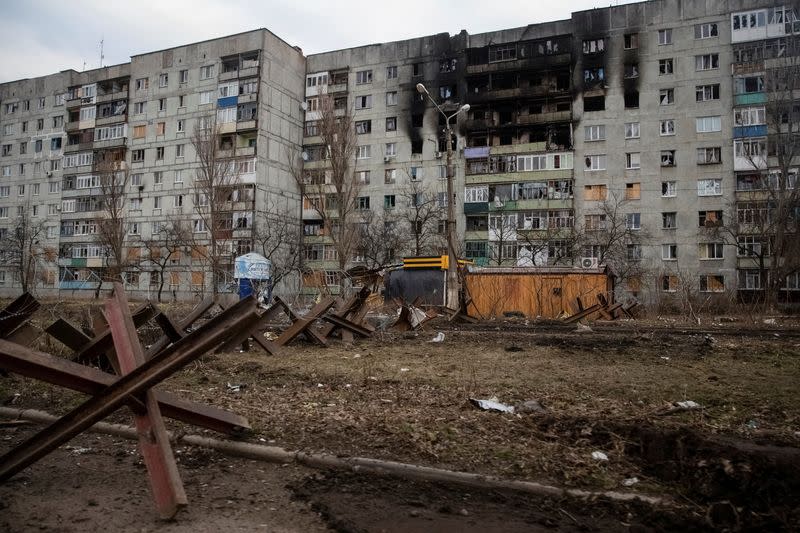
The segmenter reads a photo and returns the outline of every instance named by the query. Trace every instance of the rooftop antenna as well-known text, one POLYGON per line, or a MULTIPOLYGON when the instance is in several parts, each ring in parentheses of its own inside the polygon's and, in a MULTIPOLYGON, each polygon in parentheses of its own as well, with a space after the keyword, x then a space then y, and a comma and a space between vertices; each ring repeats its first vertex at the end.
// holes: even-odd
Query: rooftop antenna
POLYGON ((103 66, 104 58, 104 37, 102 37, 100 43, 100 68, 104 67, 103 66))

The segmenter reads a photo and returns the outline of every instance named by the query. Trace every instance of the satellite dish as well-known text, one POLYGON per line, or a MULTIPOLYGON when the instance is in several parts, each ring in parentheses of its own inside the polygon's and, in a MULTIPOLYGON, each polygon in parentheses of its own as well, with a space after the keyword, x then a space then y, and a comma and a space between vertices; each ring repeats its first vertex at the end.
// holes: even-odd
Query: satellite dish
POLYGON ((300 106, 303 111, 306 111, 308 107, 308 104, 304 101, 300 103, 300 106))
POLYGON ((308 161, 309 157, 307 152, 303 151, 301 154, 301 159, 302 157, 303 161, 308 161))

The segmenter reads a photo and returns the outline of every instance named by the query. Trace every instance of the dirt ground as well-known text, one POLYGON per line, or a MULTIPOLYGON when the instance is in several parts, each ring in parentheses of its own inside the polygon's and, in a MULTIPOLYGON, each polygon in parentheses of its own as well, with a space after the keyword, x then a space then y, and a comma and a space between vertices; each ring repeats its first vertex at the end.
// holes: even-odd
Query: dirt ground
MULTIPOLYGON (((610 490, 663 497, 666 505, 544 498, 495 490, 482 490, 247 461, 195 448, 177 447, 177 456, 190 504, 173 523, 157 521, 135 443, 107 436, 83 435, 0 487, 0 530, 235 531, 494 531, 794 530, 800 529, 800 328, 793 322, 710 324, 701 328, 661 321, 641 321, 592 326, 594 331, 576 331, 574 326, 509 320, 471 325, 436 324, 417 334, 378 333, 371 339, 319 348, 299 340, 275 358, 256 351, 203 356, 161 386, 185 398, 217 405, 247 416, 255 430, 246 440, 297 450, 384 459, 597 491, 610 490), (535 399, 543 409, 513 413, 482 411, 468 399, 495 399, 511 406, 535 399), (675 401, 696 401, 703 409, 675 411, 675 401), (593 459, 592 452, 603 452, 609 460, 593 459), (445 342, 429 342, 441 330, 445 342)), ((82 396, 16 376, 0 379, 0 403, 61 413, 80 402, 82 396)), ((37 428, 29 425, 0 428, 0 453, 37 428)), ((129 413, 121 409, 109 421, 130 423, 129 413)), ((173 427, 192 433, 204 432, 167 422, 173 427)))

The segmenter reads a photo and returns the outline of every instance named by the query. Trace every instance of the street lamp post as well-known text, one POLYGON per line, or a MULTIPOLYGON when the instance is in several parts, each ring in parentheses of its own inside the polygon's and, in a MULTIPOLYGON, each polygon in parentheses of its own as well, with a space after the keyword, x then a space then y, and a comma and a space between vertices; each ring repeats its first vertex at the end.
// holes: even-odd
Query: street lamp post
POLYGON ((439 113, 445 118, 447 139, 446 148, 447 208, 446 230, 448 254, 448 264, 446 280, 446 297, 445 306, 453 310, 459 310, 459 281, 457 273, 457 255, 455 251, 456 231, 455 208, 453 155, 451 120, 462 112, 467 112, 470 108, 469 104, 462 105, 455 113, 447 115, 433 98, 422 83, 417 83, 416 88, 419 93, 426 95, 434 105, 439 113))

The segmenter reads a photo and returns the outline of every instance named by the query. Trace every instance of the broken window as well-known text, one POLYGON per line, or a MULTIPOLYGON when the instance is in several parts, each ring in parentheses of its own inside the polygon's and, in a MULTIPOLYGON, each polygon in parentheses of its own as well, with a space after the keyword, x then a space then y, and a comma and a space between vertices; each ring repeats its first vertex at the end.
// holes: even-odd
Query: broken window
POLYGON ((634 91, 632 92, 626 92, 624 95, 624 100, 625 108, 639 108, 639 91, 634 91))
POLYGON ((659 60, 659 75, 666 75, 674 73, 674 58, 667 58, 659 60))
POLYGON ((670 105, 674 104, 674 88, 669 88, 667 89, 661 89, 659 93, 659 97, 660 105, 670 105))
POLYGON ((720 210, 713 211, 699 211, 698 215, 699 223, 699 227, 711 227, 722 226, 723 222, 723 212, 720 210))
POLYGON ((624 49, 634 49, 638 48, 638 33, 633 33, 629 34, 624 34, 624 49))
POLYGON ((638 78, 639 74, 638 68, 638 64, 633 63, 629 63, 624 65, 624 77, 627 79, 638 78))
POLYGON ((601 67, 594 68, 584 69, 584 85, 588 87, 600 84, 604 81, 604 69, 601 67))
POLYGON ((600 53, 604 52, 604 39, 599 37, 598 39, 586 40, 583 41, 583 54, 591 54, 600 53))
POLYGON ((489 62, 504 61, 516 59, 517 55, 516 44, 504 44, 506 45, 501 45, 490 48, 489 57, 489 62))
POLYGON ((676 163, 675 158, 675 150, 661 150, 661 167, 670 167, 675 166, 676 163))
POLYGON ((584 112, 601 111, 605 110, 605 96, 596 96, 592 97, 584 97, 584 112))

